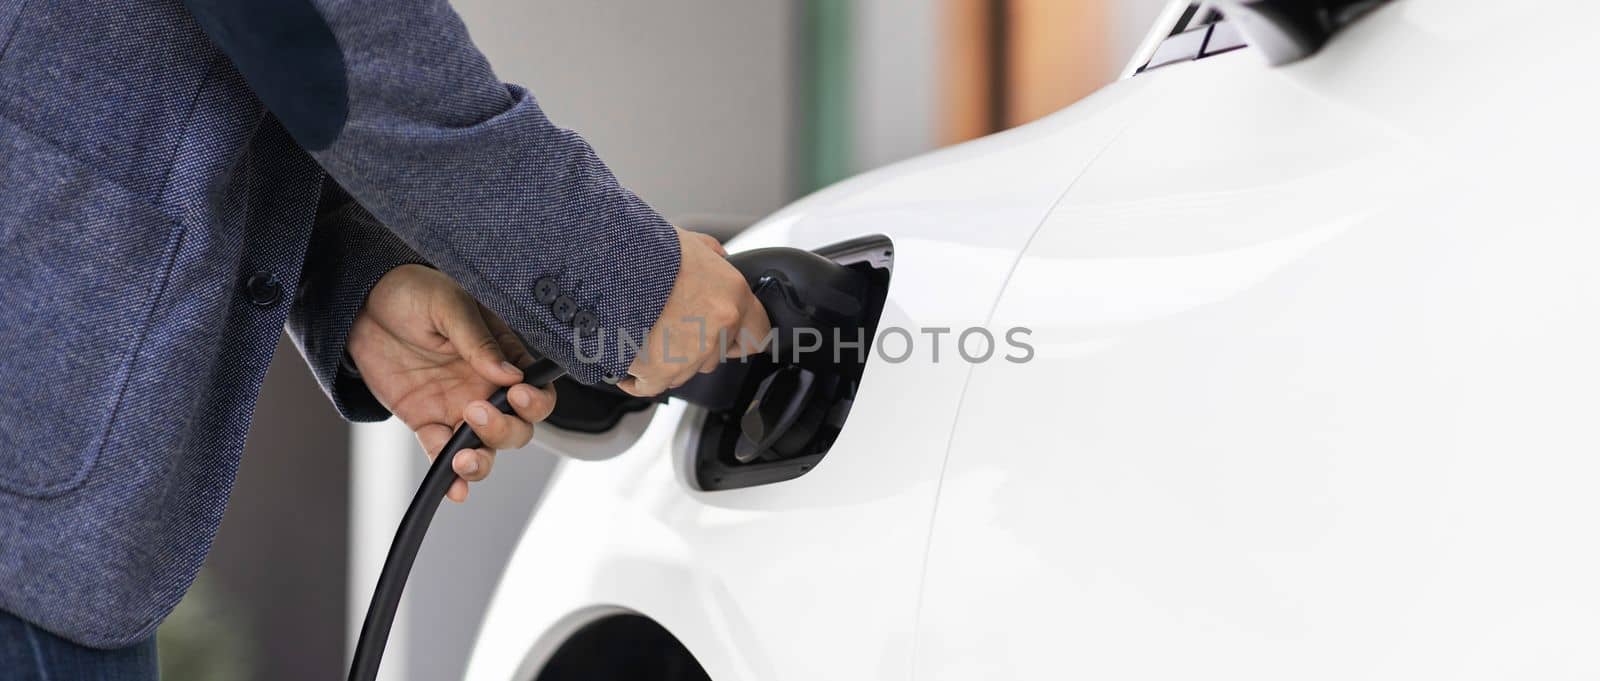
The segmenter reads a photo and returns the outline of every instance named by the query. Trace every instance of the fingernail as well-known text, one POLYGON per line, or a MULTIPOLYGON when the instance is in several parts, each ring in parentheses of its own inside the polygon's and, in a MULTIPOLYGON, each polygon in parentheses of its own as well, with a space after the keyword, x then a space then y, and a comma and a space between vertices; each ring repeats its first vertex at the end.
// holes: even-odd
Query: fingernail
POLYGON ((523 372, 518 367, 507 361, 502 361, 500 365, 502 369, 508 372, 520 375, 523 372))
POLYGON ((467 418, 475 425, 481 426, 489 424, 489 415, 488 410, 481 405, 474 404, 467 409, 467 418))
POLYGON ((524 389, 515 389, 510 391, 509 397, 513 404, 519 407, 527 407, 532 403, 528 391, 524 389))
POLYGON ((472 475, 478 472, 479 466, 475 456, 469 454, 466 459, 466 460, 460 467, 460 472, 465 475, 472 475))

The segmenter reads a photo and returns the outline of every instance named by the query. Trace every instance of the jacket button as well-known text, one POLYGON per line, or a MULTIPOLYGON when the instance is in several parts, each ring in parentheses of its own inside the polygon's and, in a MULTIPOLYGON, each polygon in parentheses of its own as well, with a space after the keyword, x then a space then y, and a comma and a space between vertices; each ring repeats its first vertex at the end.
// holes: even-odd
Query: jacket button
POLYGON ((540 304, 551 305, 557 298, 559 294, 559 288, 555 280, 549 277, 542 277, 535 282, 534 289, 534 295, 536 299, 540 304))
POLYGON ((568 323, 572 322, 578 309, 574 300, 565 294, 557 297, 551 305, 551 310, 557 319, 563 323, 568 323))
POLYGON ((573 318, 573 326, 580 335, 585 336, 594 334, 598 328, 598 321, 595 315, 591 312, 587 310, 578 310, 573 318))
POLYGON ((269 272, 261 271, 251 275, 245 283, 245 291, 250 301, 255 305, 261 307, 270 307, 281 301, 283 294, 283 288, 275 276, 269 272))

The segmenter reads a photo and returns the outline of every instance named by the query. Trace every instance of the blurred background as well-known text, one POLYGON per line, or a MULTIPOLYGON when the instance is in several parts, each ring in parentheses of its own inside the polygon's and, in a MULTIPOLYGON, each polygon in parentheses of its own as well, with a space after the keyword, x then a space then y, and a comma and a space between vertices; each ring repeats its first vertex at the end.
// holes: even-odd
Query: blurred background
MULTIPOLYGON (((455 0, 455 6, 503 79, 528 85, 553 119, 584 134, 624 183, 682 227, 728 236, 806 193, 865 170, 1035 120, 1112 82, 1166 2, 1162 0, 590 0, 455 0)), ((395 525, 425 467, 425 459, 404 427, 393 423, 350 427, 338 420, 291 346, 284 342, 268 375, 228 513, 200 581, 160 633, 164 678, 170 681, 230 681, 342 677, 349 648, 395 525)), ((555 463, 550 456, 531 450, 502 453, 490 482, 474 486, 468 505, 443 507, 415 568, 384 666, 387 680, 460 678, 485 605, 555 463)))

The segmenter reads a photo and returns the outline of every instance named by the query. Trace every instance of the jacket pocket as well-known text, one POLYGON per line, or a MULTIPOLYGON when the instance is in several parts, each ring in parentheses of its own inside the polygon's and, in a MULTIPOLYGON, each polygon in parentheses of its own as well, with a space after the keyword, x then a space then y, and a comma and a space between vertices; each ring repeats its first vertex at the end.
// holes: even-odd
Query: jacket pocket
POLYGON ((0 491, 37 498, 59 496, 81 485, 105 445, 136 349, 151 322, 149 316, 167 276, 179 226, 148 199, 127 190, 8 119, 0 115, 0 382, 0 491))

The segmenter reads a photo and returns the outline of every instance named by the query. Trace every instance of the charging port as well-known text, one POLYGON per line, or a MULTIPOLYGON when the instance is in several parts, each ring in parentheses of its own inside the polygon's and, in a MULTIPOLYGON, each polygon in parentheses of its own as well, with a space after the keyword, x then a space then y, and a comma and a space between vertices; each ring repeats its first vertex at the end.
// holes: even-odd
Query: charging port
POLYGON ((697 487, 708 491, 734 489, 794 479, 810 471, 827 453, 845 425, 859 386, 885 301, 892 267, 893 246, 886 236, 870 236, 818 249, 815 253, 858 274, 863 283, 856 301, 836 301, 849 315, 822 332, 835 337, 815 339, 831 350, 805 362, 783 361, 783 343, 779 343, 778 358, 769 353, 747 360, 747 369, 740 374, 737 395, 726 408, 709 408, 694 447, 693 470, 697 487))

